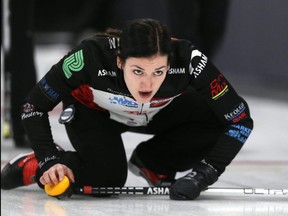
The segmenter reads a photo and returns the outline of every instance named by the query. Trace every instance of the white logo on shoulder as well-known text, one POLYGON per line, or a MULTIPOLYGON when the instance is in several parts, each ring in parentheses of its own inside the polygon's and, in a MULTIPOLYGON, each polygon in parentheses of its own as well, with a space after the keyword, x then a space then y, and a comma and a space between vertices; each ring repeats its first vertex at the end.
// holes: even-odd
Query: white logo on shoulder
POLYGON ((207 62, 208 62, 208 58, 202 53, 198 50, 193 50, 191 54, 191 58, 189 67, 189 71, 191 75, 193 74, 196 79, 201 73, 206 66, 207 62), (199 62, 195 68, 194 68, 192 64, 193 64, 193 60, 195 57, 199 57, 201 58, 199 62))

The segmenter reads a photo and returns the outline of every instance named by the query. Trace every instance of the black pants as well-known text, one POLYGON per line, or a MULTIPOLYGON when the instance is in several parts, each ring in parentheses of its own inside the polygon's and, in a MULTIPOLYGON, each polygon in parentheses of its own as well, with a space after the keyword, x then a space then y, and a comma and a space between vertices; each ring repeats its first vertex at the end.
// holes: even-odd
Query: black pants
POLYGON ((191 168, 194 163, 202 159, 211 149, 219 136, 223 132, 223 127, 216 118, 207 105, 196 93, 189 93, 179 97, 175 100, 163 110, 157 114, 151 122, 146 127, 132 128, 110 119, 108 113, 90 109, 78 103, 74 103, 76 110, 75 118, 70 125, 66 125, 66 129, 71 142, 77 152, 66 152, 63 157, 63 163, 72 169, 76 178, 76 184, 83 185, 106 186, 121 186, 125 184, 127 176, 127 160, 121 134, 127 131, 155 134, 150 140, 140 143, 136 148, 137 153, 146 166, 155 172, 164 173, 168 173, 187 170, 191 168))
POLYGON ((34 10, 33 8, 34 4, 34 0, 26 0, 22 1, 14 0, 10 0, 10 26, 11 34, 10 39, 11 43, 8 51, 5 72, 10 72, 11 76, 11 108, 10 112, 11 118, 13 138, 16 146, 25 146, 26 139, 24 130, 20 116, 20 108, 26 96, 36 83, 36 72, 34 58, 33 26, 34 10))

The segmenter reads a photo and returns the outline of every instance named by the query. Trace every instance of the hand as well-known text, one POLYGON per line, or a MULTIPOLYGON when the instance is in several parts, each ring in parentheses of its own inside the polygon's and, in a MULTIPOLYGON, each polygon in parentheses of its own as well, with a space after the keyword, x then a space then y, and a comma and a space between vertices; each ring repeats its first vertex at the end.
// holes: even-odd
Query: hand
POLYGON ((51 185, 55 185, 57 184, 64 179, 65 176, 67 176, 71 182, 75 183, 74 175, 72 170, 66 166, 62 164, 58 163, 51 167, 46 171, 43 174, 40 178, 40 181, 42 185, 50 184, 51 185))
POLYGON ((177 200, 191 200, 195 199, 199 196, 201 191, 205 190, 208 186, 214 183, 218 180, 218 177, 217 170, 212 167, 212 166, 202 162, 200 162, 194 166, 191 172, 186 175, 185 176, 180 178, 171 186, 170 191, 170 199, 177 200))

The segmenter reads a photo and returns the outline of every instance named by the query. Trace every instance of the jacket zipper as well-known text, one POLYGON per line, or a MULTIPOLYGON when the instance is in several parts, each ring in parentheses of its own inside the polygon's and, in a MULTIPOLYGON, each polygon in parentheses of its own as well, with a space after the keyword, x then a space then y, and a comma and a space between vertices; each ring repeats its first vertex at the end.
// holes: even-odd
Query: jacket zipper
MULTIPOLYGON (((144 105, 144 102, 143 104, 142 102, 141 107, 139 111, 139 114, 142 114, 144 105)), ((148 122, 148 116, 145 112, 144 114, 146 119, 146 122, 148 122)))

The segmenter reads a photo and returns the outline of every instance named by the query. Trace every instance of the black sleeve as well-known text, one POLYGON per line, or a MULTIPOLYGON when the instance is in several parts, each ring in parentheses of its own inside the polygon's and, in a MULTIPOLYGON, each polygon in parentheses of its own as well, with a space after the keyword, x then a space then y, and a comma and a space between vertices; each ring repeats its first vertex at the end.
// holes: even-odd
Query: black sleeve
POLYGON ((58 104, 62 101, 71 97, 71 92, 83 84, 89 83, 90 76, 89 73, 91 65, 91 59, 93 59, 89 46, 83 44, 83 43, 74 49, 65 56, 56 64, 52 67, 49 71, 37 84, 27 96, 23 104, 21 118, 26 132, 31 143, 31 146, 34 151, 40 167, 44 171, 48 169, 54 164, 59 163, 60 157, 52 136, 52 133, 48 113, 50 111, 58 104))
POLYGON ((31 146, 35 153, 40 168, 44 171, 48 169, 55 164, 58 163, 60 159, 58 150, 57 150, 53 140, 52 135, 50 124, 48 117, 48 111, 43 111, 34 105, 30 102, 26 102, 22 107, 22 112, 21 116, 24 128, 30 141, 31 141, 31 146))
POLYGON ((212 150, 204 159, 208 163, 214 166, 219 172, 219 174, 223 173, 227 165, 229 165, 238 153, 249 136, 253 128, 253 120, 252 120, 247 102, 240 96, 236 92, 233 87, 224 76, 208 59, 205 55, 195 48, 191 47, 191 52, 189 61, 189 70, 191 77, 191 84, 202 96, 219 119, 223 124, 225 129, 212 150))

